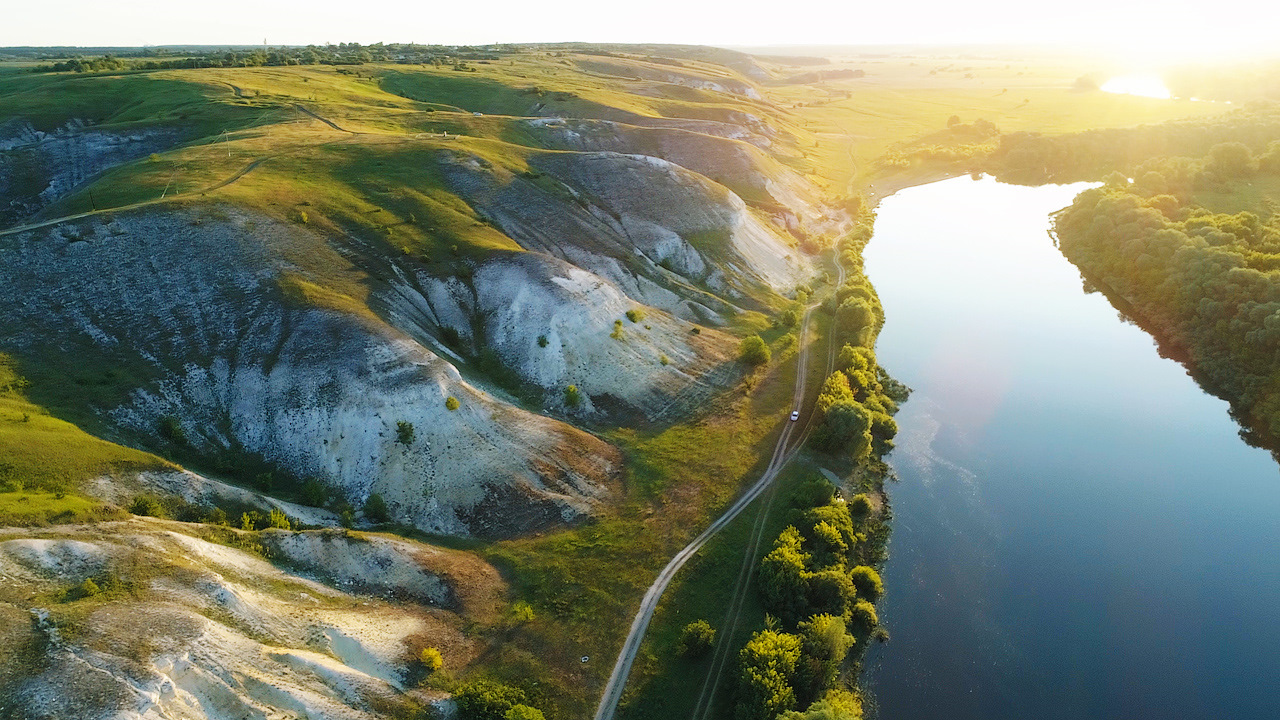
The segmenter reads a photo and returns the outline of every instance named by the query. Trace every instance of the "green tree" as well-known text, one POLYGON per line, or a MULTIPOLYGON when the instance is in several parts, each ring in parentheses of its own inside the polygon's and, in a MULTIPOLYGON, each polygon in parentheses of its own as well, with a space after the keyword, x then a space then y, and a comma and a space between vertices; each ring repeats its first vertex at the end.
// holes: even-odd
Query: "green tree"
POLYGON ((739 351, 740 359, 749 365, 756 366, 766 364, 771 360, 771 353, 769 347, 759 335, 752 335, 742 340, 739 346, 739 351))
POLYGON ((791 711, 778 716, 778 720, 862 720, 863 714, 861 702, 856 694, 845 690, 834 689, 827 692, 825 696, 802 712, 798 711, 791 711))
POLYGON ((776 316, 773 324, 775 328, 786 329, 790 329, 796 327, 800 321, 802 310, 800 303, 793 303, 785 308, 776 316))
POLYGON ((545 720, 544 714, 536 708, 522 704, 518 704, 511 707, 504 715, 504 720, 545 720))
POLYGON ((834 404, 844 402, 855 402, 855 397, 845 373, 841 372, 834 372, 826 378, 817 398, 817 408, 820 413, 826 414, 834 404))
POLYGON ((229 519, 225 511, 220 507, 216 506, 207 512, 203 520, 205 524, 220 526, 225 526, 229 524, 229 519))
POLYGON ((848 574, 841 568, 829 568, 810 573, 805 575, 806 595, 809 612, 813 614, 828 614, 847 617, 857 600, 857 591, 848 574))
POLYGON ((686 625, 683 629, 678 644, 678 653, 687 657, 700 657, 710 651, 714 644, 716 631, 707 621, 700 619, 686 625))
POLYGON ((740 664, 738 701, 735 710, 736 720, 773 720, 779 714, 792 709, 797 701, 793 684, 801 653, 801 640, 798 636, 767 629, 756 633, 738 655, 740 664))
POLYGON ((846 372, 854 370, 866 371, 873 370, 876 366, 875 353, 867 347, 844 344, 839 353, 837 361, 837 369, 846 372))
POLYGON ((533 621, 536 615, 533 607, 527 601, 516 601, 511 608, 510 616, 513 622, 519 624, 527 623, 533 621))
POLYGON ((323 482, 314 478, 309 478, 302 484, 301 494, 303 502, 308 505, 315 507, 322 507, 328 503, 331 497, 332 492, 328 486, 323 482))
POLYGON ((1280 174, 1280 140, 1276 140, 1269 143, 1265 152, 1257 158, 1258 171, 1270 174, 1280 174))
POLYGON ((845 452, 855 461, 865 460, 870 454, 872 443, 871 429, 872 425, 872 415, 864 406, 857 402, 844 400, 835 403, 826 410, 823 421, 814 434, 814 441, 820 447, 832 452, 845 452))
POLYGON ((818 522, 806 537, 813 558, 813 562, 816 567, 842 567, 850 551, 851 547, 836 527, 829 522, 818 522))
POLYGON ((874 605, 866 600, 859 600, 854 605, 851 612, 851 622, 853 627, 865 635, 870 634, 878 625, 878 617, 874 605))
POLYGON ((769 612, 789 623, 793 623, 807 614, 808 604, 807 598, 806 567, 810 557, 802 548, 803 538, 794 526, 787 526, 776 540, 774 547, 761 561, 759 586, 765 608, 769 612))
POLYGON ((478 679, 464 684, 452 694, 461 716, 464 720, 506 720, 506 713, 517 705, 523 704, 526 700, 525 691, 495 681, 484 679, 478 679))
POLYGON ((363 508, 364 516, 374 523, 387 523, 390 519, 389 510, 387 504, 380 494, 376 493, 371 493, 366 500, 363 508))
POLYGON ((135 497, 128 509, 129 512, 135 515, 165 518, 166 514, 162 505, 158 499, 152 496, 146 495, 135 497))
MULTIPOLYGON (((826 541, 838 544, 851 549, 855 546, 857 539, 851 514, 846 504, 837 502, 828 502, 827 504, 813 507, 801 514, 797 524, 802 530, 801 534, 806 538, 805 550, 817 553, 818 546, 815 544, 814 529, 821 524, 825 524, 838 533, 839 538, 826 541)), ((815 555, 811 566, 817 568, 837 565, 842 566, 844 558, 834 558, 828 562, 819 562, 815 555)))
POLYGON ((1208 162, 1206 164, 1206 169, 1221 177, 1229 179, 1239 178, 1249 175, 1255 167, 1251 151, 1247 146, 1239 142, 1228 142, 1215 145, 1211 148, 1208 162))
POLYGON ((802 639, 802 654, 797 673, 796 687, 802 704, 812 702, 824 690, 833 686, 846 656, 855 643, 853 636, 848 634, 844 619, 830 614, 818 614, 798 624, 798 632, 802 639))
POLYGON ((866 566, 857 566, 850 571, 850 578, 857 590, 859 596, 875 603, 884 593, 884 587, 882 579, 873 568, 866 566))
POLYGON ((287 530, 291 530, 291 523, 286 514, 281 510, 277 508, 273 508, 270 512, 268 520, 269 527, 274 528, 287 530))
POLYGON ((843 333, 850 337, 860 345, 870 345, 874 338, 874 327, 877 322, 877 313, 871 302, 867 299, 859 296, 853 296, 844 300, 837 309, 838 326, 843 333))

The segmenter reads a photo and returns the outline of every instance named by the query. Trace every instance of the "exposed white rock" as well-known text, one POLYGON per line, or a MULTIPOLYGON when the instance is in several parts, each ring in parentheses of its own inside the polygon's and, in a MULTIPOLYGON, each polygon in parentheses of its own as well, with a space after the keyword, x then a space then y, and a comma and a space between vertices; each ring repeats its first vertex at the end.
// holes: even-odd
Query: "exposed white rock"
MULTIPOLYGON (((91 559, 96 571, 124 580, 133 588, 125 595, 89 600, 88 612, 76 617, 73 634, 60 634, 46 608, 28 608, 36 619, 28 628, 6 628, 6 637, 23 638, 49 660, 26 668, 0 667, 8 684, 0 708, 5 716, 40 718, 125 718, 133 720, 215 720, 251 718, 375 718, 404 697, 411 659, 426 644, 444 649, 452 667, 464 668, 481 650, 461 632, 462 621, 448 612, 387 603, 336 584, 326 585, 275 566, 250 553, 187 535, 200 527, 162 521, 135 519, 98 526, 68 526, 40 531, 50 537, 34 538, 21 528, 0 528, 0 559, 17 559, 43 571, 0 589, 4 609, 65 586, 76 575, 67 573, 68 558, 91 559)), ((297 537, 278 546, 303 549, 315 542, 346 542, 352 556, 361 545, 379 549, 369 556, 407 567, 426 555, 455 553, 404 540, 369 536, 323 538, 317 533, 273 533, 274 538, 297 537)), ((472 557, 467 572, 482 571, 451 592, 489 595, 499 599, 503 591, 495 571, 472 557)), ((421 590, 421 576, 391 570, 384 579, 393 587, 401 578, 409 582, 394 593, 399 598, 421 590)), ((322 555, 331 561, 343 553, 322 555)))
POLYGON ((42 359, 56 357, 133 362, 138 388, 105 415, 127 438, 154 439, 161 418, 176 418, 189 442, 204 452, 245 453, 264 458, 296 476, 326 479, 357 504, 376 491, 387 500, 395 518, 434 533, 509 535, 586 516, 608 497, 618 461, 617 451, 590 435, 500 401, 462 380, 456 368, 413 339, 373 317, 289 303, 278 288, 279 274, 290 268, 268 247, 320 245, 325 241, 306 231, 259 216, 225 212, 222 218, 201 217, 191 210, 117 215, 118 233, 85 222, 81 240, 66 242, 52 229, 0 238, 9 261, 0 267, 0 285, 24 301, 0 317, 0 345, 42 359), (414 426, 413 440, 403 443, 396 430, 400 421, 414 426), (456 412, 445 408, 449 396, 460 401, 456 412))
POLYGON ((466 289, 451 290, 458 281, 442 281, 424 274, 421 278, 436 317, 461 319, 453 326, 465 338, 473 327, 482 328, 484 345, 497 353, 505 365, 527 381, 549 392, 553 402, 562 402, 564 388, 574 384, 585 397, 580 411, 589 412, 593 398, 624 404, 636 412, 651 415, 692 384, 700 383, 711 369, 733 361, 734 340, 711 330, 694 335, 692 324, 634 302, 612 282, 580 268, 538 253, 509 253, 477 266, 466 289))

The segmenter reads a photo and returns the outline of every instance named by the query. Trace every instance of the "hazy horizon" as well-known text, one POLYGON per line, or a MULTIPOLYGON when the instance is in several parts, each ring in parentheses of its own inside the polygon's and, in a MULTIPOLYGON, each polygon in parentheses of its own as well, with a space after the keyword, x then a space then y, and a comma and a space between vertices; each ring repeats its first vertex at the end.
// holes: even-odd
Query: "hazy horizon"
MULTIPOLYGON (((309 4, 230 1, 218 6, 181 6, 150 0, 114 7, 108 15, 86 0, 68 0, 57 22, 50 22, 47 10, 36 6, 13 7, 0 30, 0 46, 123 47, 179 45, 291 45, 393 42, 453 45, 574 42, 691 44, 754 49, 808 46, 1044 46, 1100 51, 1135 62, 1237 57, 1269 51, 1269 23, 1240 23, 1228 34, 1205 34, 1203 21, 1186 1, 1164 5, 1157 16, 1146 3, 1083 0, 1059 13, 1031 12, 1014 0, 982 0, 964 4, 933 1, 896 6, 854 7, 829 0, 807 0, 788 6, 788 13, 764 12, 754 2, 734 5, 660 0, 643 5, 643 13, 614 8, 604 11, 588 0, 569 0, 553 6, 509 0, 428 7, 399 0, 379 0, 361 5, 359 13, 330 0, 309 4)), ((1215 8, 1215 15, 1244 17, 1257 6, 1240 0, 1225 0, 1215 8)))

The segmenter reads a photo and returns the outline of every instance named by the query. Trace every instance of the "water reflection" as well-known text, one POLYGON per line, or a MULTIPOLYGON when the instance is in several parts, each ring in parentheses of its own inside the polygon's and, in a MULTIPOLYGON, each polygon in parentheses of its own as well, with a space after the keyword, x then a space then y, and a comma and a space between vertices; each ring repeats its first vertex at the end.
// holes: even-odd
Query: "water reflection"
POLYGON ((916 390, 897 418, 902 431, 892 462, 902 481, 890 488, 896 517, 882 613, 893 639, 868 657, 884 720, 1098 719, 1271 718, 1280 695, 1280 622, 1272 613, 1280 602, 1280 473, 1268 455, 1242 444, 1222 402, 1201 392, 1180 366, 1159 356, 1149 336, 1119 319, 1104 297, 1084 294, 1078 274, 1046 237, 1047 214, 1067 204, 1083 186, 1028 188, 960 178, 902 192, 883 201, 867 256, 867 271, 883 300, 888 320, 876 353, 890 371, 916 390))

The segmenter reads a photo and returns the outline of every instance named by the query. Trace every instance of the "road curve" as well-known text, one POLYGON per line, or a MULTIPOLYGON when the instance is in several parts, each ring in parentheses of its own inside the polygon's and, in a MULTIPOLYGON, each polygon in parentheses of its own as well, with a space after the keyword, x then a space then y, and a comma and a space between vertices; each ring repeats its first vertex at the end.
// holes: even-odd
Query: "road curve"
MULTIPOLYGON (((760 478, 705 530, 675 555, 663 569, 645 594, 614 667, 593 720, 612 720, 626 683, 627 678, 659 600, 680 569, 717 533, 731 522, 767 489, 795 452, 788 445, 796 430, 798 424, 789 421, 779 437, 769 464, 760 478)), ((816 305, 807 308, 802 320, 796 385, 793 395, 792 410, 799 410, 803 401, 807 377, 808 345, 806 341, 812 313, 816 305)))

